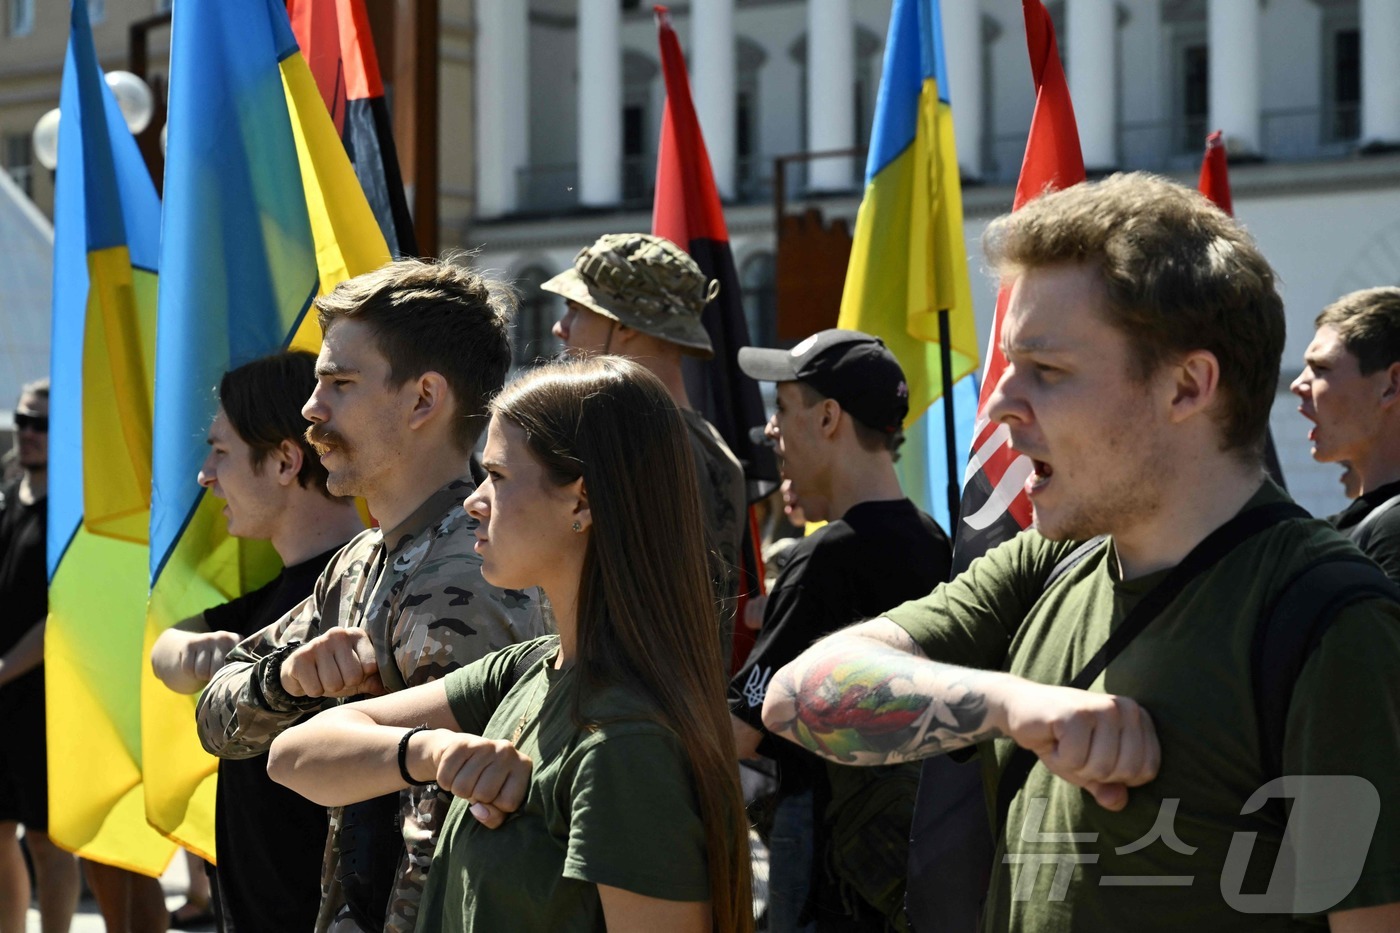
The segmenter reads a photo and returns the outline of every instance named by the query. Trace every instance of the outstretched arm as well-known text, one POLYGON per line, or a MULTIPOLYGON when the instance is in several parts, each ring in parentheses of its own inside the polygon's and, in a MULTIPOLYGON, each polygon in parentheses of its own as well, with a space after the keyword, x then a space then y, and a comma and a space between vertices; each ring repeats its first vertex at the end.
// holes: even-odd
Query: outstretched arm
POLYGON ((437 681, 380 697, 329 709, 281 734, 272 742, 268 763, 269 776, 315 802, 328 806, 344 805, 403 789, 406 785, 399 771, 398 748, 408 729, 424 724, 429 728, 409 738, 404 760, 409 775, 418 781, 432 781, 453 794, 473 801, 472 813, 482 824, 495 828, 525 800, 532 760, 516 751, 512 743, 487 739, 461 732, 451 710, 443 681, 437 681))
POLYGON ((1126 804, 1127 787, 1138 786, 1155 778, 1161 754, 1149 715, 1131 699, 1031 682, 1008 674, 962 668, 929 660, 904 630, 885 618, 851 627, 822 640, 774 675, 762 712, 767 728, 835 762, 858 765, 884 765, 925 758, 991 738, 1008 737, 1035 753, 1052 773, 1091 792, 1102 805, 1116 811, 1126 804))
POLYGON ((835 762, 860 765, 885 765, 924 758, 1005 734, 991 712, 987 692, 1003 675, 940 664, 927 659, 904 630, 884 618, 850 627, 823 639, 773 675, 763 708, 763 721, 771 731, 835 762))
POLYGON ((211 631, 202 614, 182 621, 163 632, 153 645, 151 660, 154 673, 171 691, 183 694, 194 694, 203 689, 215 672, 223 665, 225 657, 241 639, 237 633, 229 631, 211 631))

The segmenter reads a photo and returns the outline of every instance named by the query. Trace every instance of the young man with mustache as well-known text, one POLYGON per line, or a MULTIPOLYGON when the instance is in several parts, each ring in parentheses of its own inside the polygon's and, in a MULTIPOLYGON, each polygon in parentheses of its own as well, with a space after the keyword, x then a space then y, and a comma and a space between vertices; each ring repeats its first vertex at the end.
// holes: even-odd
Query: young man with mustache
MULTIPOLYGON (((534 598, 528 593, 498 589, 484 582, 473 546, 475 525, 461 505, 474 488, 467 461, 486 423, 486 404, 502 386, 510 361, 508 295, 480 275, 445 262, 402 260, 345 282, 315 302, 325 339, 316 366, 316 388, 302 410, 333 495, 363 497, 379 527, 363 532, 333 558, 309 597, 284 617, 236 646, 201 696, 197 715, 201 740, 210 752, 224 758, 245 758, 266 752, 273 738, 307 714, 352 697, 384 693, 427 682, 486 654, 546 631, 534 598)), ((450 795, 432 785, 410 788, 378 803, 331 810, 317 932, 411 933, 427 870, 450 795)))

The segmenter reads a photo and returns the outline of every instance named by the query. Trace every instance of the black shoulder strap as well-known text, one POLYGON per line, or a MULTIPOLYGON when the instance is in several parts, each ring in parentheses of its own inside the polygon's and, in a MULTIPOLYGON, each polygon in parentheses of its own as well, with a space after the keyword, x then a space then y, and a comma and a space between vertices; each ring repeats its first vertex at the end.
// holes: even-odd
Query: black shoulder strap
POLYGON ((518 658, 516 663, 508 672, 503 684, 502 696, 509 692, 531 666, 557 645, 557 639, 552 637, 542 639, 518 658))
MULTIPOLYGON (((1207 536, 1160 582, 1143 597, 1068 686, 1085 690, 1101 675, 1110 662, 1200 574, 1217 563, 1243 541, 1268 528, 1287 520, 1310 517, 1306 511, 1292 502, 1278 502, 1260 506, 1238 514, 1207 536)), ((999 832, 1004 828, 1011 803, 1037 761, 1036 754, 1017 745, 1001 774, 997 789, 997 828, 999 832)))
POLYGON ((1046 592, 1061 578, 1069 571, 1080 563, 1109 539, 1107 535, 1099 535, 1085 541, 1071 551, 1054 566, 1043 584, 1042 593, 1046 592))
POLYGON ((1364 551, 1367 547, 1380 517, 1400 503, 1400 495, 1396 495, 1373 508, 1357 525, 1350 536, 1354 543, 1364 551))
POLYGON ((1266 780, 1283 775, 1283 745, 1287 718, 1296 680, 1302 668, 1342 608, 1359 600, 1380 597, 1400 602, 1400 589, 1370 560, 1357 554, 1319 559, 1303 569, 1287 583, 1255 627, 1251 655, 1251 673, 1262 759, 1266 780))

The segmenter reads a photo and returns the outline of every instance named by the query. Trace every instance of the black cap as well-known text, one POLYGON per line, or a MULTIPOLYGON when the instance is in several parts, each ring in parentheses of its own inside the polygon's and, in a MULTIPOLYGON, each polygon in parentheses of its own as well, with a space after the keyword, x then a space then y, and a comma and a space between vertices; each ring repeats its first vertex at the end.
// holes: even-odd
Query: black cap
POLYGON ((858 331, 839 329, 827 329, 804 339, 789 351, 748 347, 738 350, 738 365, 743 372, 755 380, 776 382, 801 381, 826 397, 836 401, 857 420, 882 433, 893 434, 900 430, 909 411, 907 382, 900 364, 879 338, 858 331))

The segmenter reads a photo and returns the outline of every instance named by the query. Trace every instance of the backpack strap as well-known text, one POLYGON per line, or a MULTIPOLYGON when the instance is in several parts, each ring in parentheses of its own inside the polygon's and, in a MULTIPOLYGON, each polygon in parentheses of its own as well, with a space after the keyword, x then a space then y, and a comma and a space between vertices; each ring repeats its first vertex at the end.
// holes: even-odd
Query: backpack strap
POLYGON ((1350 537, 1357 547, 1365 551, 1370 540, 1374 533, 1376 525, 1380 517, 1400 503, 1400 495, 1397 495, 1374 507, 1351 531, 1350 537))
POLYGON ((1042 588, 1042 595, 1046 592, 1062 577, 1069 571, 1079 564, 1108 540, 1108 535, 1099 535, 1085 541, 1070 552, 1053 567, 1045 581, 1042 588))
MULTIPOLYGON (((1306 511, 1294 503, 1285 501, 1266 504, 1238 514, 1209 534, 1161 581, 1140 600, 1113 631, 1100 649, 1067 686, 1078 689, 1087 689, 1119 654, 1199 575, 1216 564, 1244 541, 1258 533, 1285 521, 1310 517, 1306 511)), ((1025 782, 1038 759, 1036 754, 1018 745, 1014 749, 1001 773, 997 788, 997 831, 1004 830, 1011 803, 1025 782)))
MULTIPOLYGON (((1294 576, 1275 597, 1271 610, 1263 615, 1255 628, 1251 651, 1251 672, 1260 747, 1266 780, 1283 775, 1283 749, 1287 718, 1297 678, 1307 660, 1342 609, 1363 599, 1381 598, 1400 602, 1400 590, 1374 562, 1360 554, 1319 558, 1294 576)), ((1398 500, 1390 500, 1381 509, 1398 500)))
POLYGON ((557 638, 549 637, 541 640, 519 657, 516 663, 507 673, 502 683, 502 697, 510 691, 532 665, 543 657, 558 644, 557 638))

